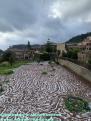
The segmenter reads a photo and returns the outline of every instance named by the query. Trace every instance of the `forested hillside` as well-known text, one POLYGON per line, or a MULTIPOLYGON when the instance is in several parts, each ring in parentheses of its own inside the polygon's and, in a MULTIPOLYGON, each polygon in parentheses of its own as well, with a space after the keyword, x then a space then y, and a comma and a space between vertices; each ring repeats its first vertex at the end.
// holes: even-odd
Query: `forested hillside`
POLYGON ((91 36, 91 32, 88 33, 79 35, 78 35, 72 38, 65 43, 78 43, 83 41, 86 37, 91 36))

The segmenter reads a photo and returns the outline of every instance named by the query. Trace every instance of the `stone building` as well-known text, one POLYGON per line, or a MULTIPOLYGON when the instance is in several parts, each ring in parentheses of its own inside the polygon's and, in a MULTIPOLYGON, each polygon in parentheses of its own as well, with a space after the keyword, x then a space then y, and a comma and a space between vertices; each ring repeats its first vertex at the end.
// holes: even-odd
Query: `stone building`
POLYGON ((31 56, 32 52, 28 50, 16 49, 18 48, 14 49, 16 48, 11 48, 7 49, 15 53, 16 59, 19 60, 27 60, 31 59, 31 56))
POLYGON ((86 63, 88 63, 89 60, 91 60, 91 51, 82 51, 78 53, 78 61, 86 63))
POLYGON ((58 43, 57 46, 57 52, 59 53, 59 57, 61 57, 64 51, 66 53, 67 52, 66 48, 66 44, 64 43, 58 43))
POLYGON ((78 46, 80 50, 80 52, 78 54, 78 61, 85 62, 83 63, 88 63, 89 60, 91 60, 91 37, 87 37, 84 41, 78 44, 78 46))
POLYGON ((31 45, 31 49, 29 49, 28 50, 27 45, 23 44, 18 44, 20 45, 14 45, 9 47, 8 50, 9 50, 15 53, 17 61, 18 60, 29 60, 33 59, 34 55, 36 51, 40 50, 40 47, 42 46, 35 44, 36 45, 31 45))
POLYGON ((79 47, 78 48, 78 43, 66 43, 67 48, 68 50, 71 49, 78 49, 79 47))

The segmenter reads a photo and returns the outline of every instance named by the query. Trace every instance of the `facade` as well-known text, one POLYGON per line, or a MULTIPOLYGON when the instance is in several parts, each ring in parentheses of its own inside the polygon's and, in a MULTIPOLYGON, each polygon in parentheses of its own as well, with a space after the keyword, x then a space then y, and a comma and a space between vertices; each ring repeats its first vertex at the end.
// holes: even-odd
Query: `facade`
POLYGON ((59 57, 61 57, 64 51, 66 53, 67 52, 66 48, 66 44, 64 43, 58 43, 57 46, 57 52, 59 52, 59 57))
POLYGON ((17 49, 13 48, 9 48, 8 50, 9 50, 15 53, 17 61, 18 60, 30 60, 31 58, 32 53, 33 55, 33 51, 31 51, 19 49, 15 48, 17 49))
POLYGON ((62 57, 63 52, 65 52, 66 54, 67 50, 72 49, 78 49, 79 50, 78 55, 78 61, 86 63, 88 63, 89 60, 91 60, 91 36, 89 37, 88 37, 85 39, 80 43, 68 43, 64 44, 66 43, 61 43, 57 44, 57 51, 59 51, 60 55, 59 53, 59 57, 62 57))
POLYGON ((80 52, 78 54, 78 61, 85 62, 83 63, 88 63, 88 62, 91 58, 91 37, 87 37, 84 41, 78 44, 78 46, 80 50, 80 52))
POLYGON ((91 58, 91 51, 82 51, 78 53, 78 61, 86 63, 88 63, 88 62, 91 58))
POLYGON ((27 45, 21 44, 19 45, 14 45, 9 47, 8 50, 9 50, 15 53, 17 61, 18 60, 29 60, 33 59, 35 52, 40 50, 41 46, 36 44, 37 45, 31 45, 31 49, 29 49, 28 50, 27 45))
POLYGON ((67 49, 75 49, 73 48, 78 49, 79 48, 77 43, 67 43, 66 46, 67 44, 67 49))

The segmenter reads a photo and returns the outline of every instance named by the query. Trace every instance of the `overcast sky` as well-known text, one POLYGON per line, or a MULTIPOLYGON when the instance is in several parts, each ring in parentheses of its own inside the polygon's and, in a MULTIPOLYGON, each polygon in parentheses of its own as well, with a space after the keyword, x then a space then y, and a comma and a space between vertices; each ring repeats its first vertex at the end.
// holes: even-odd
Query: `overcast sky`
POLYGON ((32 43, 30 44, 37 44, 35 43, 41 44, 45 43, 48 39, 49 37, 51 41, 58 42, 62 42, 66 41, 70 38, 76 35, 83 33, 90 32, 91 30, 91 0, 0 0, 0 49, 5 49, 9 46, 15 44, 26 44, 28 40, 32 43))

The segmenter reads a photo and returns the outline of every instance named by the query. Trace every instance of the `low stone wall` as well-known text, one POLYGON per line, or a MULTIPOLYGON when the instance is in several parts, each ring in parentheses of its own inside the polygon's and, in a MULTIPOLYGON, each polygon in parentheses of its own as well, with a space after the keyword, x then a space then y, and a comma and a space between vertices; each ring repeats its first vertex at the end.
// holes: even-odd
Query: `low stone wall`
POLYGON ((91 71, 83 67, 71 62, 67 60, 59 59, 59 64, 60 64, 68 68, 80 76, 87 80, 91 82, 91 71))

